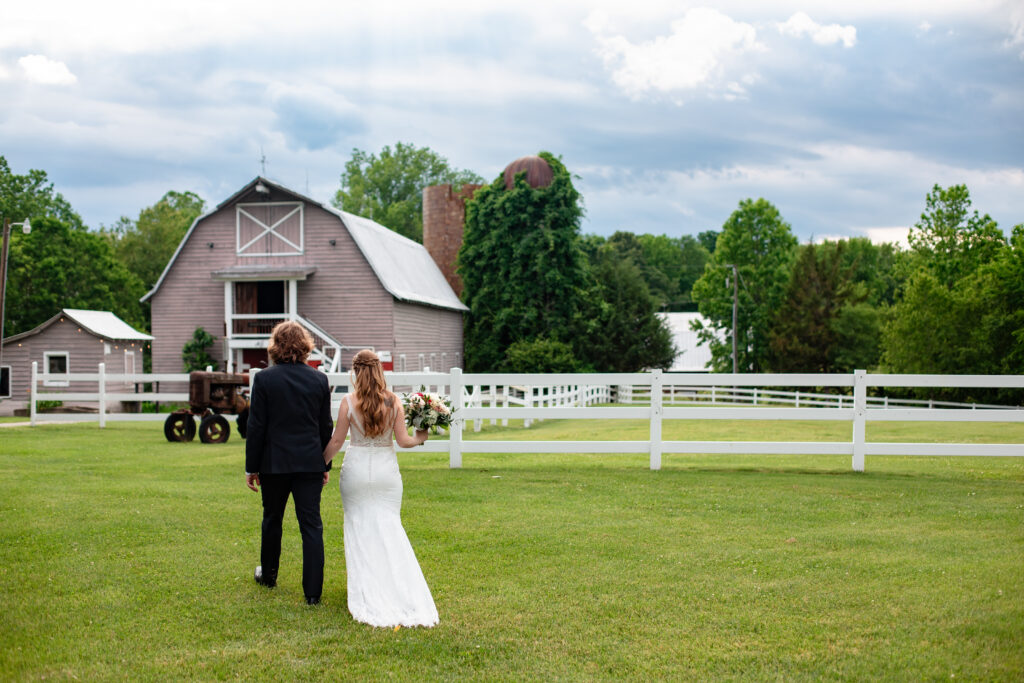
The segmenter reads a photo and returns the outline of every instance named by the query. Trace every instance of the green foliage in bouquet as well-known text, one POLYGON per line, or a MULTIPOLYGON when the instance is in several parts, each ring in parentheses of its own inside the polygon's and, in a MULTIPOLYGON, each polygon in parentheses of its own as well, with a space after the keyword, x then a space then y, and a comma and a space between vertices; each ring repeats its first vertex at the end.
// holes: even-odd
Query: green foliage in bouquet
POLYGON ((436 434, 441 429, 449 429, 454 417, 450 398, 445 395, 426 392, 425 387, 421 387, 421 391, 402 395, 402 401, 405 417, 406 425, 418 430, 430 430, 436 434))

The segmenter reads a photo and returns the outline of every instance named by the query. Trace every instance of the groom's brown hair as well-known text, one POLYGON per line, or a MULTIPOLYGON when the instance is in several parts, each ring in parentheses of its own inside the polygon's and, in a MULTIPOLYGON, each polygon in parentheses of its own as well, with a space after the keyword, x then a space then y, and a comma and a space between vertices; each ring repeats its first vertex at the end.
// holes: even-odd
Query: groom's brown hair
POLYGON ((274 363, 300 363, 305 362, 314 346, 313 341, 308 331, 299 323, 292 321, 284 321, 275 326, 272 331, 268 351, 269 356, 274 363))

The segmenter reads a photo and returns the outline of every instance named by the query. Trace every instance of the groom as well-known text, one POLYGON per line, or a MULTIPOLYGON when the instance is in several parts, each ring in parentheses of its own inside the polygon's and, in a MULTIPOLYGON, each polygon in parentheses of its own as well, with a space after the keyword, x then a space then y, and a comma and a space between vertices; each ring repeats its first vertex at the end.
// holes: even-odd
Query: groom
POLYGON ((246 482, 249 488, 262 494, 263 515, 261 541, 261 565, 256 567, 254 578, 256 582, 270 588, 276 585, 280 558, 283 517, 289 496, 293 498, 302 539, 303 557, 302 583, 307 604, 314 605, 320 602, 323 582, 324 550, 320 504, 322 489, 328 483, 330 466, 325 464, 322 454, 332 434, 331 395, 327 377, 305 363, 314 344, 306 329, 292 320, 274 326, 268 350, 273 366, 254 375, 246 444, 246 482))

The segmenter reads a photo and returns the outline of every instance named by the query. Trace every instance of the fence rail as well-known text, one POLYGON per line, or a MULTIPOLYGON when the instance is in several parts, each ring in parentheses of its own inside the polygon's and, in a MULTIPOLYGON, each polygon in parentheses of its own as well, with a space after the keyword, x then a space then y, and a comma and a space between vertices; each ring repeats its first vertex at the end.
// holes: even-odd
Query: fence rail
MULTIPOLYGON (((1024 456, 1024 444, 902 443, 867 442, 865 435, 867 421, 1024 422, 1024 410, 1017 407, 974 406, 970 408, 916 407, 869 404, 867 387, 1024 388, 1024 375, 872 375, 860 370, 844 375, 796 374, 751 374, 677 375, 655 371, 648 373, 539 374, 464 373, 456 367, 448 373, 387 373, 389 385, 399 392, 421 387, 450 395, 458 418, 451 428, 448 441, 432 440, 418 449, 430 452, 448 452, 450 468, 461 467, 463 453, 647 453, 651 470, 661 469, 663 454, 692 453, 809 454, 850 455, 854 471, 864 471, 866 455, 1024 456), (851 440, 846 442, 663 441, 663 421, 683 419, 739 420, 835 420, 851 422, 851 440), (648 439, 640 441, 493 441, 463 438, 470 420, 477 432, 484 420, 506 424, 509 418, 523 419, 526 427, 533 420, 553 419, 648 420, 648 439), (686 387, 713 390, 725 387, 752 387, 769 399, 781 387, 839 387, 853 390, 843 401, 786 407, 726 404, 672 405, 673 390, 675 379, 685 379, 686 387), (646 392, 646 405, 594 405, 611 401, 615 389, 646 392)), ((30 415, 33 425, 45 420, 36 411, 37 400, 94 400, 101 406, 96 416, 102 428, 107 420, 163 420, 166 414, 106 413, 107 400, 186 401, 188 394, 167 392, 126 393, 106 391, 106 385, 188 381, 188 374, 106 374, 102 363, 97 372, 45 376, 50 381, 98 383, 98 391, 40 392, 42 377, 33 363, 30 415)), ((345 389, 350 379, 346 373, 327 373, 332 388, 345 389)), ((81 419, 83 415, 47 415, 45 421, 81 419)), ((333 410, 336 414, 342 396, 336 392, 333 410)))

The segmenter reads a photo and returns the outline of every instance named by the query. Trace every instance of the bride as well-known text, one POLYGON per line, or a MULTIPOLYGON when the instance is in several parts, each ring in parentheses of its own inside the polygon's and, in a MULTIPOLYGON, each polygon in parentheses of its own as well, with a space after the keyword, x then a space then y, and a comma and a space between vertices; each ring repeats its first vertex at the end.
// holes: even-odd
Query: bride
POLYGON ((343 397, 334 433, 324 451, 325 462, 329 463, 343 445, 348 431, 352 431, 351 443, 344 456, 340 474, 340 488, 344 513, 344 542, 347 577, 348 608, 355 620, 375 626, 384 627, 436 626, 439 619, 431 594, 401 522, 400 513, 403 487, 392 438, 402 447, 420 446, 427 438, 427 430, 417 430, 414 436, 408 436, 402 405, 398 397, 387 389, 381 362, 374 352, 363 349, 353 359, 354 391, 343 397))

